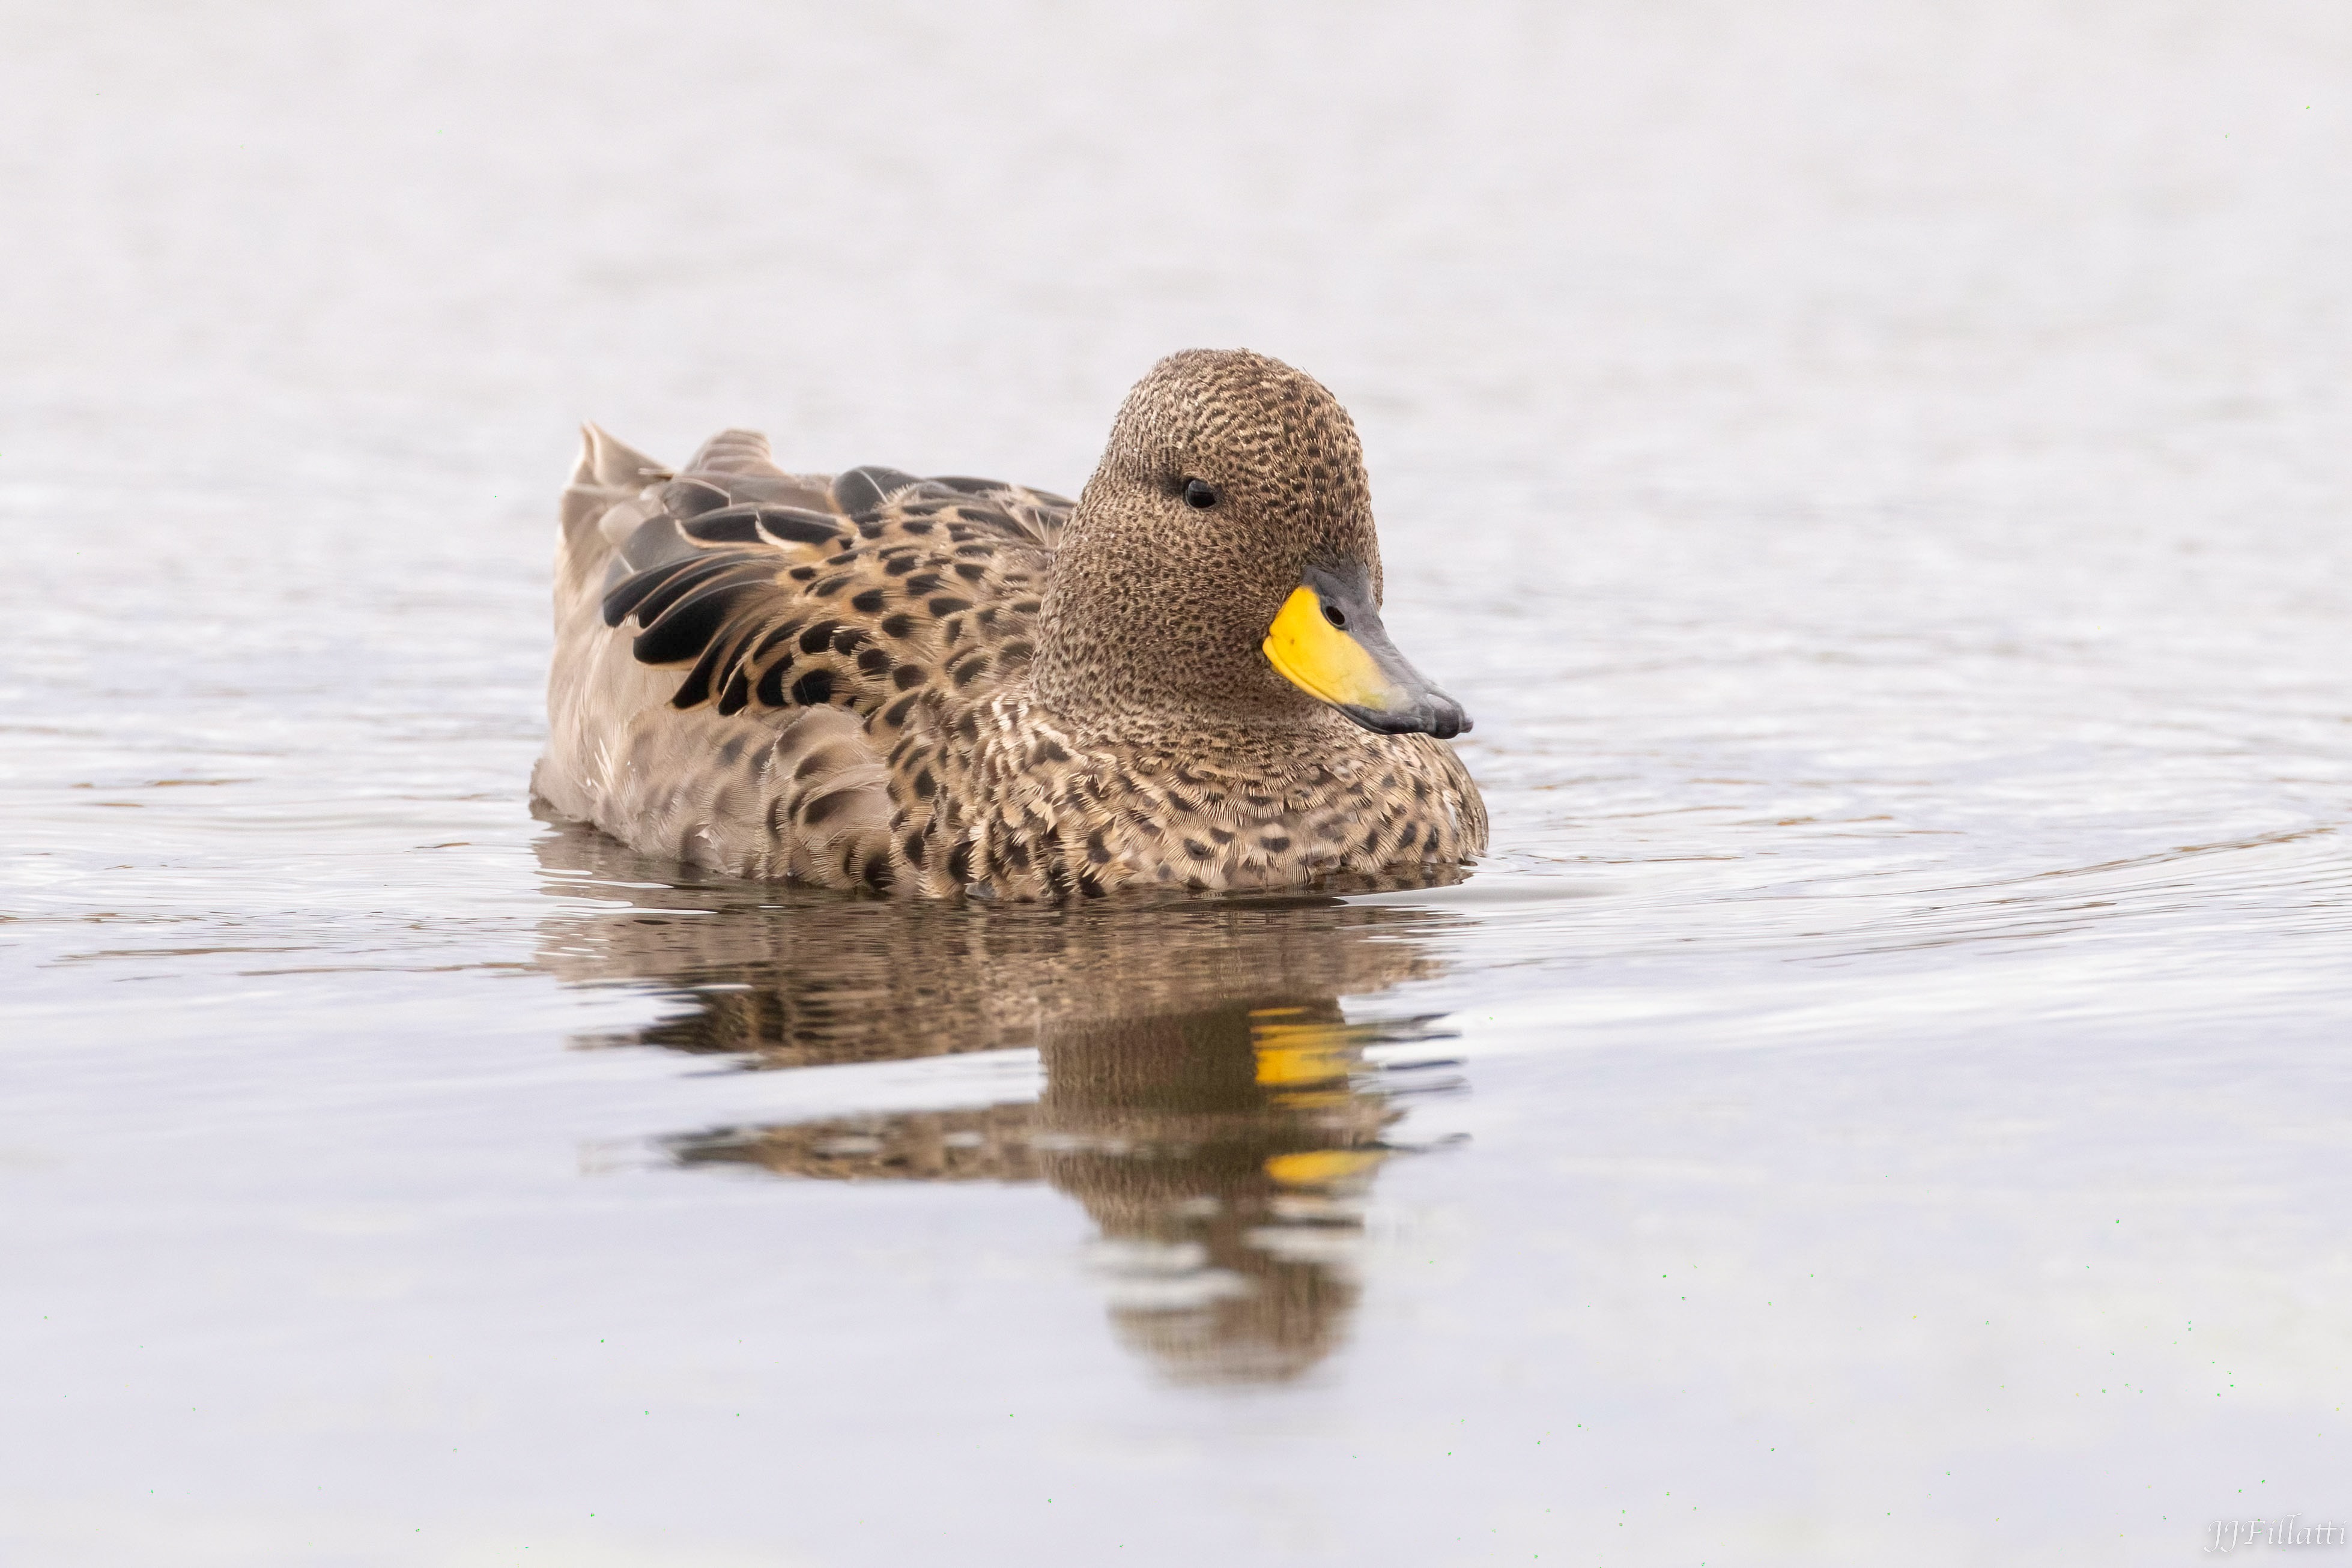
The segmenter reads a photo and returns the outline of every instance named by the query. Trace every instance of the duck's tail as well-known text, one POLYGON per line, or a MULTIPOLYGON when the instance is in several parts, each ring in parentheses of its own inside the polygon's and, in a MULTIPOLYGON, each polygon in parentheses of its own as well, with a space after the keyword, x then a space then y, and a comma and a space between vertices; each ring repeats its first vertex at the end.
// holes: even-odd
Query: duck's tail
POLYGON ((565 554, 580 566, 595 565, 610 547, 599 538, 600 525, 616 505, 635 499, 649 486, 667 481, 674 472, 666 465, 617 440, 593 423, 583 424, 583 446, 560 506, 565 554))

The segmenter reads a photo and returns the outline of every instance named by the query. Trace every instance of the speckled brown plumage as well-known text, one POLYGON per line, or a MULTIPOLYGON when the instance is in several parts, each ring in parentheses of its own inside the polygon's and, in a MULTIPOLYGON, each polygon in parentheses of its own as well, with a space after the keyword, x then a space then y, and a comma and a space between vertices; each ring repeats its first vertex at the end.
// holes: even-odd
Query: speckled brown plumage
POLYGON ((1307 563, 1335 563, 1381 580, 1367 484, 1352 423, 1319 383, 1256 354, 1192 352, 1164 360, 1127 399, 1102 463, 1077 503, 1019 486, 860 467, 826 480, 783 473, 758 435, 727 432, 675 474, 592 429, 563 507, 549 751, 533 781, 549 803, 632 844, 736 874, 920 894, 1059 899, 1139 884, 1201 889, 1295 886, 1336 875, 1402 875, 1458 865, 1485 849, 1484 805, 1452 748, 1424 734, 1370 734, 1276 674, 1259 646, 1307 563), (1190 480, 1214 486, 1213 511, 1185 504, 1190 480))

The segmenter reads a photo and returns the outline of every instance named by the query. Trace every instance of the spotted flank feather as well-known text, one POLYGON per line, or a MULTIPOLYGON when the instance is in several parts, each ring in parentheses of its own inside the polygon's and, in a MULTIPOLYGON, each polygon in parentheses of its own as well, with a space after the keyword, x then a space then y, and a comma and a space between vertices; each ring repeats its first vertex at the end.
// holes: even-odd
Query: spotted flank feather
MULTIPOLYGON (((1127 698, 1107 715, 1042 696, 1033 668, 1050 635, 1048 602, 1079 506, 1050 492, 986 479, 919 476, 873 465, 823 478, 784 472, 759 434, 730 430, 674 472, 591 427, 563 507, 549 751, 533 781, 543 799, 634 845, 736 874, 890 892, 1052 899, 1100 894, 1133 883, 1202 888, 1297 885, 1326 875, 1455 866, 1484 848, 1485 810, 1454 752, 1425 735, 1367 735, 1276 681, 1260 692, 1264 656, 1241 675, 1244 696, 1277 713, 1165 712, 1127 698)), ((1151 657, 1183 660, 1202 627, 1178 622, 1151 657)))

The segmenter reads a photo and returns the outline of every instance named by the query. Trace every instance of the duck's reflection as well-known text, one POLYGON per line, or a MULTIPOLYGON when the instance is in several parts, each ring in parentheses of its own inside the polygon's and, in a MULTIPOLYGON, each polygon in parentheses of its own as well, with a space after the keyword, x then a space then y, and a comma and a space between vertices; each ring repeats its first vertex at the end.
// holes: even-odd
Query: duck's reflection
POLYGON ((563 828, 539 841, 551 894, 611 908, 553 918, 543 925, 540 961, 564 979, 656 987, 687 1004, 681 1015, 613 1043, 648 1043, 793 1067, 1035 1045, 1046 1082, 1035 1103, 877 1113, 705 1132, 667 1141, 674 1158, 824 1179, 1045 1181, 1080 1202, 1102 1231, 1096 1249, 1121 1338, 1183 1381, 1258 1381, 1293 1377, 1324 1358, 1341 1337, 1359 1289, 1350 1265, 1362 1234, 1362 1201, 1382 1162, 1399 1150, 1403 1094, 1446 1086, 1445 1063, 1368 1050, 1430 1037, 1428 1019, 1348 1022, 1338 1002, 1435 975, 1429 913, 1301 900, 1049 910, 914 906, 735 883, 689 884, 591 832, 563 828))

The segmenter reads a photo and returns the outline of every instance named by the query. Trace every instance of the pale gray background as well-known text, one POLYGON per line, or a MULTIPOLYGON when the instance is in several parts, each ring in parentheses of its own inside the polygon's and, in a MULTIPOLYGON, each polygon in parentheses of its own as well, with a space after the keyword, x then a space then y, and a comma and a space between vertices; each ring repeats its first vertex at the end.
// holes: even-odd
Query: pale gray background
POLYGON ((2346 1520, 2347 1302, 2352 423, 2352 14, 2335 0, 2249 4, 625 6, 16 4, 0 16, 0 531, 12 568, 1 656, 0 1553, 27 1563, 2187 1563, 2210 1519, 2282 1511, 2346 1520), (590 908, 539 873, 522 787, 538 742, 552 499, 583 417, 673 458, 725 423, 763 425, 788 463, 993 473, 1075 491, 1125 387, 1162 351, 1243 343, 1308 367, 1355 411, 1371 459, 1398 641, 1479 716, 1465 750, 1496 812, 1496 902, 1435 906, 1418 936, 1442 973, 1363 1007, 1450 1015, 1467 1088, 1412 1113, 1413 1140, 1470 1139, 1381 1175, 1350 1344, 1298 1387, 1174 1389, 1109 1333, 1083 1215, 1044 1187, 838 1187, 670 1169, 655 1139, 835 1106, 986 1103, 1036 1092, 1012 1057, 730 1078, 668 1053, 567 1049, 667 1005, 638 987, 566 987, 541 965, 545 932, 590 908))

